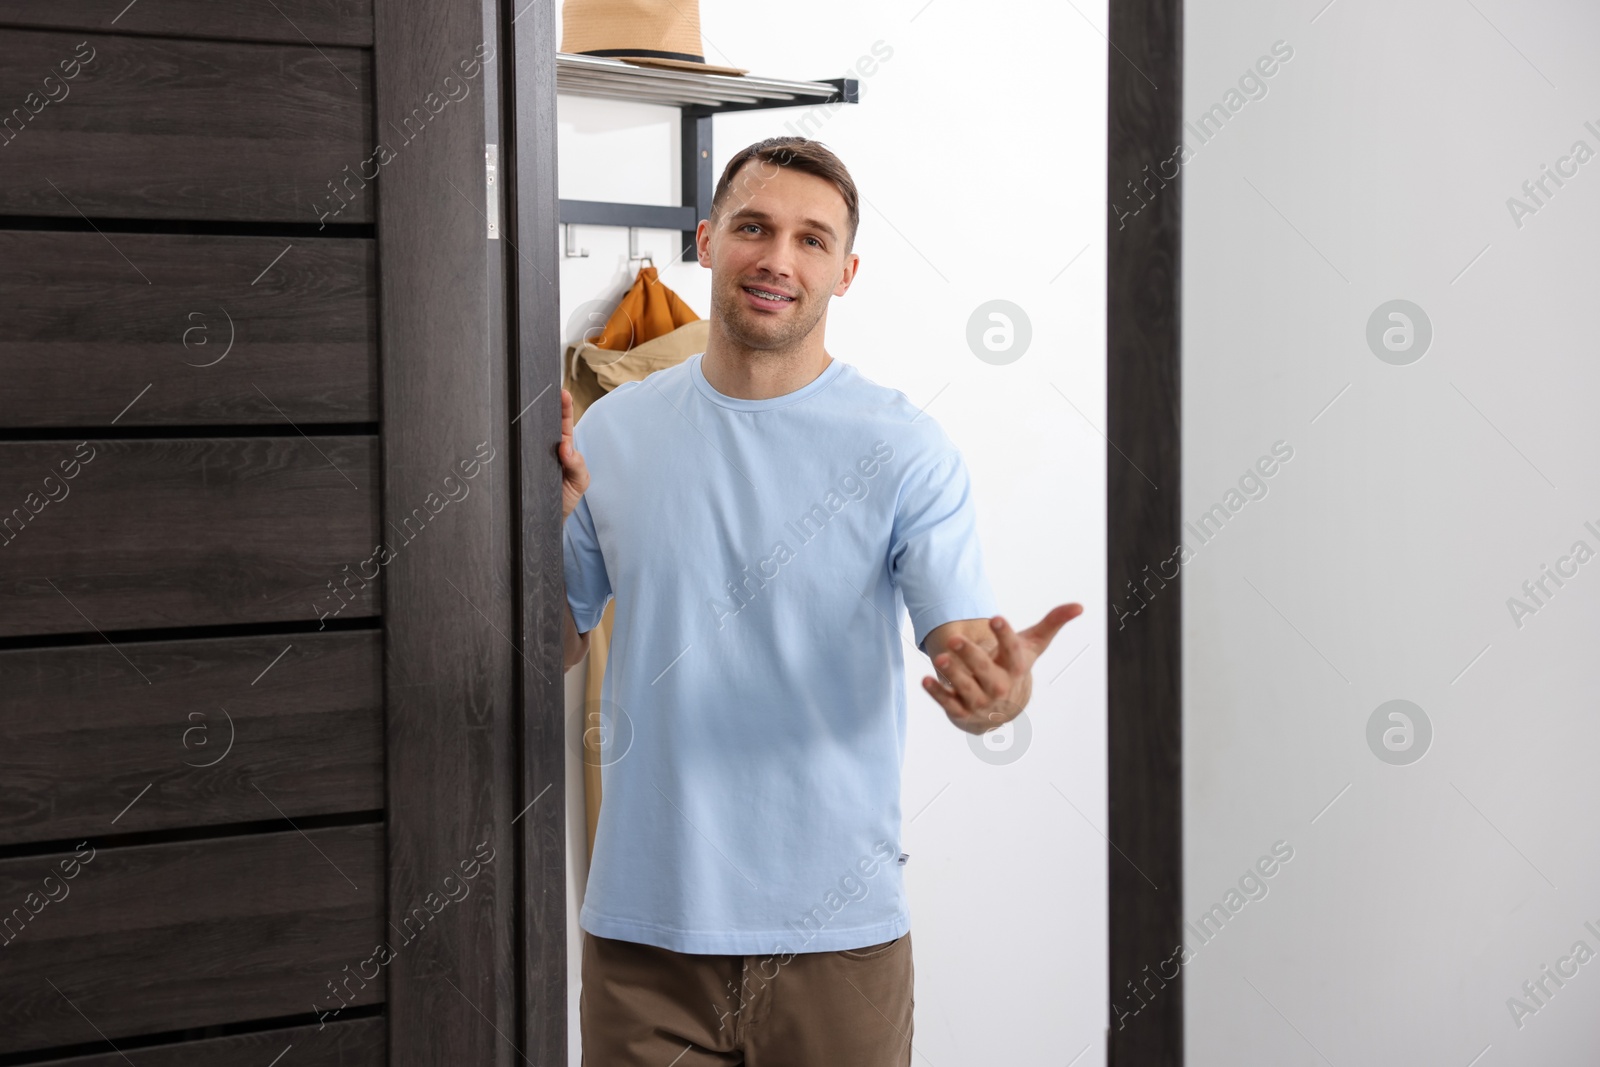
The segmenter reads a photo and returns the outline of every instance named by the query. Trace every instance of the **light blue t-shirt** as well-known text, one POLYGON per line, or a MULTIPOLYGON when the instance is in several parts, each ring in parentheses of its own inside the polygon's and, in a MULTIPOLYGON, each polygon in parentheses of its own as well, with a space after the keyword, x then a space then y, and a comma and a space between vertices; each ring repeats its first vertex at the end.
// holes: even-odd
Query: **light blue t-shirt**
MULTIPOLYGON (((698 356, 603 395, 575 425, 575 444, 591 471, 591 485, 564 526, 564 567, 568 600, 580 633, 593 629, 613 595, 617 602, 600 703, 602 800, 580 926, 594 934, 694 953, 779 954, 856 948, 900 937, 911 925, 902 879, 900 777, 907 733, 903 657, 941 623, 998 613, 981 556, 967 467, 945 432, 901 392, 878 385, 838 359, 798 391, 760 401, 728 397, 710 387, 698 356), (913 636, 900 632, 908 611, 913 636)), ((943 710, 930 698, 914 710, 947 725, 943 710)))

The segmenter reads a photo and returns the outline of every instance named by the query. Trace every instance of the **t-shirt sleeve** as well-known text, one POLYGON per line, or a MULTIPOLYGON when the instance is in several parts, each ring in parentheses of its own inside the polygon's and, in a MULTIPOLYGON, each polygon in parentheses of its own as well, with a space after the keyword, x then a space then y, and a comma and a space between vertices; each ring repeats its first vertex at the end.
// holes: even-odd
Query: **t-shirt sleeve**
POLYGON ((563 524, 563 558, 566 593, 578 632, 586 633, 598 624, 607 603, 614 595, 586 495, 563 524))
POLYGON ((953 451, 909 477, 900 493, 890 545, 889 566, 891 579, 901 592, 912 622, 916 646, 921 650, 928 631, 952 620, 990 617, 999 611, 983 562, 969 473, 960 452, 953 451))

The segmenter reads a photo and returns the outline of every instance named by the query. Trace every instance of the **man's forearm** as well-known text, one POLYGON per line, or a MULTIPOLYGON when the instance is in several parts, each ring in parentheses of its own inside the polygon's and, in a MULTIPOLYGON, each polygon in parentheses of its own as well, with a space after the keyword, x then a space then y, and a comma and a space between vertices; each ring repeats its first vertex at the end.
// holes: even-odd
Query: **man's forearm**
POLYGON ((563 630, 564 670, 569 670, 584 658, 588 650, 589 644, 588 634, 579 635, 570 605, 563 595, 563 630))

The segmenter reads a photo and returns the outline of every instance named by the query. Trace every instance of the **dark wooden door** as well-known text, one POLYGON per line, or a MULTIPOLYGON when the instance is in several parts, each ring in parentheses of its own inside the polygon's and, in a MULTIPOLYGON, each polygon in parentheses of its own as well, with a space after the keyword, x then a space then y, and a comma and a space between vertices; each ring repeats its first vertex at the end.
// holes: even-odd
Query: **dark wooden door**
MULTIPOLYGON (((497 5, 431 6, 412 0, 17 0, 0 11, 0 888, 0 1062, 191 1064, 217 1062, 360 1065, 519 1062, 529 1034, 566 1041, 527 1014, 525 893, 531 887, 562 916, 560 859, 546 852, 530 878, 523 835, 561 825, 563 791, 525 773, 525 705, 559 730, 558 655, 525 641, 520 560, 527 529, 556 533, 518 488, 559 395, 513 405, 522 372, 509 344, 517 254, 490 226, 509 210, 484 170, 503 119, 501 30, 515 16, 497 5)), ((534 961, 564 969, 564 951, 539 936, 534 961)))

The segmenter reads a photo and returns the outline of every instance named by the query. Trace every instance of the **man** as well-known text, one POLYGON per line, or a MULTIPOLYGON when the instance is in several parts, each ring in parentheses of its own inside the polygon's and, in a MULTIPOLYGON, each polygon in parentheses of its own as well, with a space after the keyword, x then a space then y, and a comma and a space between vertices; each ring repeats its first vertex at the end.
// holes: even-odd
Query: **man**
POLYGON ((860 263, 851 250, 859 219, 857 189, 841 161, 814 140, 778 136, 748 147, 730 160, 696 234, 699 262, 713 272, 706 352, 602 396, 573 430, 570 396, 563 391, 565 665, 577 664, 609 599, 617 603, 603 689, 603 795, 583 909, 581 1025, 586 1064, 592 1067, 691 1067, 746 1063, 763 1067, 888 1067, 911 1062, 913 969, 900 844, 900 771, 906 733, 900 605, 940 676, 922 684, 958 729, 980 734, 1015 718, 1030 699, 1032 664, 1081 605, 1063 604, 1020 633, 999 618, 980 554, 966 465, 944 432, 900 392, 877 385, 823 349, 828 298, 847 293, 860 263))

